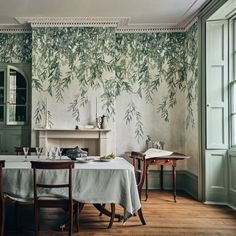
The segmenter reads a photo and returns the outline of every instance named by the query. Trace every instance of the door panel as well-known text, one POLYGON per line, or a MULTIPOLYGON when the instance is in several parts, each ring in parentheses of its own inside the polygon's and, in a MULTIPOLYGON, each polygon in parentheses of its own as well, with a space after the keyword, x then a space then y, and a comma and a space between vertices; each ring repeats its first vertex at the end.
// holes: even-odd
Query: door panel
POLYGON ((206 199, 207 201, 220 202, 227 202, 227 195, 228 191, 227 182, 227 151, 225 150, 208 150, 205 155, 206 159, 206 174, 205 172, 206 178, 206 199))
POLYGON ((224 20, 225 21, 211 21, 207 22, 206 53, 206 106, 206 149, 228 149, 228 27, 228 22, 224 20))

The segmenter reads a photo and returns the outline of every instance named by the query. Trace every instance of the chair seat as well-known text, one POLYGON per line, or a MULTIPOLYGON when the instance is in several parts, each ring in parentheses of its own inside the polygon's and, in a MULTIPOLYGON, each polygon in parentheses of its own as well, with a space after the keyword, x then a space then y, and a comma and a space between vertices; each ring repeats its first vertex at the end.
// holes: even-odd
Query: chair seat
POLYGON ((35 202, 33 201, 35 200, 31 199, 22 198, 13 194, 7 193, 3 193, 4 198, 8 198, 14 201, 25 203, 32 203, 32 204, 35 202))
POLYGON ((47 195, 43 196, 38 196, 38 200, 61 200, 59 201, 64 200, 68 200, 68 198, 63 196, 52 196, 47 195))

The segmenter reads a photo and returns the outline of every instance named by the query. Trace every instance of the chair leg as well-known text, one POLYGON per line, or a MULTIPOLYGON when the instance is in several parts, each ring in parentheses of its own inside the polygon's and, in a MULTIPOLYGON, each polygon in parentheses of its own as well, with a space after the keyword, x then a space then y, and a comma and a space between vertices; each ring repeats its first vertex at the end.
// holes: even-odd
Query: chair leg
POLYGON ((73 230, 73 204, 71 201, 69 208, 69 236, 72 236, 73 230))
MULTIPOLYGON (((102 216, 103 213, 101 212, 100 211, 99 216, 102 216)), ((105 205, 107 204, 102 204, 102 207, 105 208, 105 205)))
POLYGON ((1 197, 1 220, 0 224, 1 222, 0 231, 0 236, 3 236, 4 234, 5 219, 5 198, 3 197, 1 197))
POLYGON ((143 216, 143 215, 141 207, 138 211, 138 214, 140 219, 142 223, 142 225, 146 225, 146 223, 143 216))
POLYGON ((74 205, 74 221, 76 225, 76 232, 79 232, 79 204, 77 201, 74 205))
POLYGON ((38 236, 39 226, 39 213, 40 209, 38 208, 37 204, 34 204, 34 208, 35 222, 35 236, 38 236))
POLYGON ((19 230, 18 219, 18 214, 19 202, 15 201, 14 206, 14 216, 15 214, 14 218, 16 229, 17 232, 19 230))
POLYGON ((108 228, 111 228, 113 224, 115 216, 115 204, 113 203, 111 203, 111 211, 110 224, 109 222, 108 228))

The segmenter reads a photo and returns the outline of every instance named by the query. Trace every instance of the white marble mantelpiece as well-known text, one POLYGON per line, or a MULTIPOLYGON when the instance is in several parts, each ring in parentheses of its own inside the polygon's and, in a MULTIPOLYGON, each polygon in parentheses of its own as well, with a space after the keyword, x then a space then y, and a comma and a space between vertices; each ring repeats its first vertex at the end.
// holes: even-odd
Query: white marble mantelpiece
POLYGON ((76 146, 80 146, 82 148, 89 148, 89 155, 107 155, 107 147, 108 135, 109 129, 53 129, 49 129, 35 128, 36 134, 38 141, 38 146, 43 147, 44 151, 45 151, 50 147, 54 146, 58 146, 66 148, 72 148, 76 146))

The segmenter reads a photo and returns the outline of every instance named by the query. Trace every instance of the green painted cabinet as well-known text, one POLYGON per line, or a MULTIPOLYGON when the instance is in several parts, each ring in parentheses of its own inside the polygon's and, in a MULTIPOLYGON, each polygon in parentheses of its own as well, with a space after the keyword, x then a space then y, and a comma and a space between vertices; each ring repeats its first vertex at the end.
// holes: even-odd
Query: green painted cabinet
POLYGON ((30 111, 30 76, 31 66, 23 64, 1 64, 0 67, 0 154, 14 154, 14 148, 17 146, 30 146, 30 122, 31 118, 30 111))

